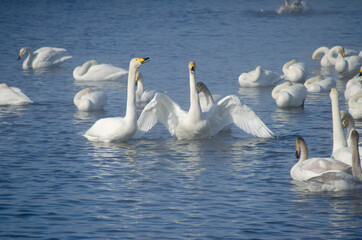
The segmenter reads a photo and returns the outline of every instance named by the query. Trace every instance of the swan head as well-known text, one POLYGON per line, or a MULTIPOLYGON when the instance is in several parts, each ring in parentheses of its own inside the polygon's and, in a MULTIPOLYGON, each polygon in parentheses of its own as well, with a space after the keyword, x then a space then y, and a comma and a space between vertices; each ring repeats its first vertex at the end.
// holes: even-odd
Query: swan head
POLYGON ((194 61, 190 61, 188 67, 191 73, 194 74, 195 74, 196 65, 194 61))
POLYGON ((134 58, 130 61, 130 65, 135 67, 138 68, 143 64, 149 61, 149 57, 145 57, 147 58, 134 58))
POLYGON ((197 93, 204 92, 206 89, 207 91, 207 86, 202 82, 197 82, 197 87, 196 85, 197 89, 197 93))
POLYGON ((340 111, 342 124, 343 128, 349 127, 353 127, 354 128, 355 126, 353 117, 348 112, 344 111, 340 111))
POLYGON ((351 134, 352 139, 353 141, 358 143, 359 139, 359 135, 357 130, 353 130, 351 134))
POLYGON ((0 88, 9 88, 9 87, 6 83, 2 83, 1 85, 0 83, 0 88))
POLYGON ((362 76, 362 65, 360 68, 359 76, 362 76))
POLYGON ((338 90, 335 88, 331 88, 330 92, 329 96, 330 94, 330 97, 337 96, 338 98, 338 90))
POLYGON ((296 158, 298 158, 299 159, 301 155, 302 148, 303 146, 306 147, 306 145, 305 140, 301 137, 297 137, 296 140, 295 144, 296 146, 296 150, 295 154, 296 158))
POLYGON ((19 60, 26 54, 27 50, 27 48, 21 48, 19 52, 19 55, 18 60, 19 60))
POLYGON ((345 51, 343 47, 341 46, 336 46, 331 49, 332 50, 334 51, 331 51, 341 55, 344 59, 346 55, 345 56, 345 51))

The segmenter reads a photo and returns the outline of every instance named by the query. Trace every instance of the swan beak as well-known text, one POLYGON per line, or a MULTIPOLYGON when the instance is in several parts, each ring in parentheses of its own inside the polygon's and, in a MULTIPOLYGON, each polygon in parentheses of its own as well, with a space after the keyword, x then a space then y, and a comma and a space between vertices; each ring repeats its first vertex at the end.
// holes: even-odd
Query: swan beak
POLYGON ((342 123, 343 128, 346 128, 348 124, 348 121, 347 120, 343 120, 342 123))
POLYGON ((149 61, 149 57, 145 57, 147 58, 138 58, 138 61, 142 64, 143 64, 149 61))
POLYGON ((362 67, 361 65, 359 76, 362 76, 362 67))
POLYGON ((295 153, 296 158, 299 159, 300 155, 300 152, 297 150, 295 153))
POLYGON ((196 65, 192 64, 190 66, 191 73, 193 73, 194 75, 195 71, 195 66, 196 65))
POLYGON ((19 54, 18 60, 20 60, 22 58, 22 54, 19 54))
POLYGON ((342 53, 341 53, 343 58, 347 57, 345 55, 345 51, 343 47, 342 49, 342 53))

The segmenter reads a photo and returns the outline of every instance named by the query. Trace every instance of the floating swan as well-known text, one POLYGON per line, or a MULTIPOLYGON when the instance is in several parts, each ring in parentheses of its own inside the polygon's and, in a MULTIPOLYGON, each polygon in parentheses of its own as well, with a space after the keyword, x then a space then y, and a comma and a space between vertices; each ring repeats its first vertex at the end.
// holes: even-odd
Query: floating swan
POLYGON ((282 69, 284 74, 284 78, 289 81, 295 83, 300 83, 305 81, 306 75, 304 64, 305 63, 299 62, 298 62, 294 59, 293 59, 288 62, 284 64, 282 69))
POLYGON ((121 78, 127 74, 127 71, 121 68, 116 67, 110 64, 101 64, 99 63, 95 60, 91 60, 86 62, 81 66, 77 66, 73 71, 73 76, 75 80, 92 81, 112 81, 117 80, 121 78))
POLYGON ((351 79, 347 82, 346 87, 344 94, 345 98, 347 101, 354 95, 358 93, 362 93, 362 66, 360 69, 360 73, 356 76, 351 79))
POLYGON ((304 1, 296 0, 292 3, 290 5, 289 0, 285 0, 285 4, 284 6, 280 6, 276 12, 279 14, 285 14, 296 13, 300 13, 306 10, 307 10, 307 5, 304 1))
POLYGON ((332 158, 308 158, 308 150, 305 141, 302 137, 296 137, 296 156, 299 160, 291 169, 290 174, 293 179, 299 181, 305 181, 322 173, 326 171, 334 170, 345 171, 351 171, 351 167, 348 165, 332 158))
POLYGON ((79 111, 95 111, 102 110, 105 105, 107 101, 107 96, 103 92, 95 91, 94 92, 91 88, 87 88, 78 92, 75 96, 73 101, 74 103, 77 107, 79 111))
POLYGON ((9 87, 6 83, 2 83, 1 85, 0 83, 0 106, 5 105, 26 105, 30 103, 34 103, 18 88, 14 87, 9 87))
POLYGON ((326 47, 322 46, 315 50, 313 54, 312 55, 312 59, 316 61, 320 61, 321 66, 324 67, 334 67, 334 66, 329 60, 328 54, 330 50, 328 47, 326 47))
MULTIPOLYGON (((355 122, 352 116, 352 115, 345 111, 340 111, 340 113, 342 125, 343 128, 347 128, 347 132, 346 136, 347 136, 346 140, 347 142, 347 146, 351 148, 352 146, 352 139, 351 134, 354 129, 355 131, 355 122)), ((362 155, 362 147, 360 146, 358 147, 360 155, 362 155)))
POLYGON ((335 81, 330 77, 326 77, 326 78, 320 75, 315 76, 305 81, 304 85, 307 89, 308 92, 327 92, 332 88, 336 86, 336 81, 335 81))
POLYGON ((93 126, 89 129, 88 129, 84 135, 88 140, 93 141, 106 142, 121 141, 125 141, 129 139, 136 133, 137 129, 137 116, 135 94, 135 82, 136 72, 139 67, 143 64, 149 60, 149 58, 134 58, 130 61, 129 68, 128 82, 127 95, 127 101, 126 114, 124 118, 120 117, 106 118, 101 119, 95 122, 93 126))
POLYGON ((239 77, 238 80, 241 87, 260 87, 275 86, 275 84, 282 80, 282 76, 280 74, 267 70, 262 69, 261 66, 257 66, 256 69, 246 73, 242 73, 239 77))
POLYGON ((345 52, 343 47, 339 46, 335 46, 329 51, 328 56, 330 62, 335 65, 335 70, 344 77, 346 77, 353 76, 357 74, 362 64, 362 56, 356 55, 346 57, 345 52), (337 57, 334 56, 337 55, 337 57))
POLYGON ((181 109, 179 105, 172 100, 166 95, 158 92, 150 103, 146 105, 139 118, 139 130, 135 137, 141 137, 144 133, 148 131, 159 121, 164 124, 172 136, 175 136, 179 139, 200 139, 212 137, 225 127, 233 123, 246 132, 255 136, 268 138, 273 136, 273 132, 269 130, 256 114, 246 105, 242 103, 237 96, 230 95, 222 99, 218 102, 214 104, 208 112, 202 113, 196 88, 195 71, 195 64, 192 60, 189 64, 190 102, 190 107, 188 112, 181 109))
POLYGON ((28 57, 24 60, 23 64, 23 68, 24 70, 31 69, 35 69, 52 67, 57 66, 61 64, 72 57, 73 56, 63 56, 63 55, 66 51, 66 49, 62 48, 46 47, 42 47, 33 52, 33 50, 29 48, 21 48, 19 54, 19 60, 27 53, 28 53, 28 57))
POLYGON ((156 90, 144 90, 143 79, 142 73, 138 72, 136 74, 136 82, 137 86, 136 95, 136 102, 138 106, 144 106, 150 101, 151 101, 154 96, 157 92, 156 90))
POLYGON ((362 187, 362 173, 359 153, 357 149, 358 143, 358 133, 355 129, 351 134, 352 140, 352 174, 346 173, 348 172, 333 170, 335 171, 329 171, 325 172, 318 176, 312 178, 306 181, 309 191, 338 191, 356 189, 362 187))
POLYGON ((351 114, 354 119, 362 119, 362 91, 352 96, 348 101, 348 110, 350 114, 351 114))
POLYGON ((294 84, 288 81, 286 82, 281 84, 277 86, 273 89, 271 94, 273 98, 278 106, 278 107, 283 108, 296 107, 303 106, 307 94, 307 90, 305 86, 302 84, 298 83, 294 84))

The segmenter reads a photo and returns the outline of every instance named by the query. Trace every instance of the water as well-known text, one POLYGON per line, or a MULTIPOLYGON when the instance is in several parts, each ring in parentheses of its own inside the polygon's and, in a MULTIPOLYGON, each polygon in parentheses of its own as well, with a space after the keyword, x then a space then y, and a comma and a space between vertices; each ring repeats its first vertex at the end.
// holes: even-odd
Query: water
MULTIPOLYGON (((309 69, 309 77, 320 71, 319 64, 310 58, 317 47, 340 45, 358 51, 362 49, 360 28, 362 7, 359 1, 307 1, 312 10, 300 15, 277 15, 274 11, 284 1, 179 1, 172 4, 168 1, 92 1, 1 1, 0 6, 0 63, 1 81, 20 88, 35 102, 25 107, 0 107, 0 239, 7 239, 218 239, 355 239, 361 236, 362 208, 360 191, 332 193, 310 193, 290 179, 289 170, 296 161, 294 142, 296 136, 303 136, 308 144, 311 156, 329 156, 332 150, 331 111, 329 94, 308 94, 304 109, 279 110, 270 95, 272 88, 256 89, 241 89, 237 81, 239 75, 260 65, 267 69, 280 72, 283 64, 293 58, 304 62, 309 69), (126 79, 117 82, 97 83, 75 83, 72 74, 73 69, 87 60, 93 59, 127 69, 131 57, 150 57, 151 61, 141 67, 146 87, 165 92, 187 110, 189 102, 187 64, 191 59, 197 63, 197 80, 205 82, 212 93, 223 95, 236 94, 261 117, 268 127, 276 133, 277 139, 268 140, 251 137, 233 126, 231 134, 222 134, 205 141, 179 141, 170 136, 164 127, 158 123, 142 140, 108 144, 88 142, 82 135, 98 119, 104 117, 123 116, 125 112, 126 79), (65 47, 73 58, 60 67, 41 72, 22 71, 21 62, 16 60, 19 49, 25 46, 35 49, 44 46, 65 47), (103 112, 91 113, 78 113, 72 102, 75 93, 86 86, 108 93, 108 103, 103 112)), ((346 81, 340 80, 336 74, 331 75, 337 79, 337 87, 340 92, 344 90, 346 81)), ((345 111, 347 106, 341 93, 340 106, 345 111)), ((362 132, 362 121, 357 121, 357 129, 362 132)))

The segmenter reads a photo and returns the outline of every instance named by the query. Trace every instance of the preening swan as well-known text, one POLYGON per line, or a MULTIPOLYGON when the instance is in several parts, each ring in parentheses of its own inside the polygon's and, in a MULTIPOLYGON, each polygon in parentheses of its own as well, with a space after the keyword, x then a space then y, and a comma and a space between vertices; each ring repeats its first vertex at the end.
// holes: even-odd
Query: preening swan
POLYGON ((109 64, 99 63, 95 60, 90 60, 86 62, 81 66, 77 66, 73 71, 73 75, 74 79, 80 81, 80 80, 87 81, 112 81, 117 80, 121 78, 126 75, 127 75, 127 71, 121 68, 113 66, 114 65, 109 64))
POLYGON ((19 54, 19 60, 27 53, 28 53, 28 57, 24 60, 23 64, 23 68, 24 70, 31 69, 35 69, 52 67, 57 66, 61 64, 72 57, 73 56, 63 56, 63 55, 66 51, 66 49, 62 48, 46 47, 42 47, 33 52, 33 50, 29 48, 21 48, 19 54))
POLYGON ((324 77, 320 75, 315 76, 305 81, 304 85, 307 89, 308 92, 327 92, 332 88, 336 86, 336 81, 335 81, 330 77, 324 77))
POLYGON ((300 83, 296 83, 294 84, 288 81, 286 82, 281 84, 277 86, 273 89, 271 94, 273 98, 278 106, 278 107, 283 108, 295 107, 304 106, 304 102, 307 94, 307 90, 305 86, 304 85, 300 83))
POLYGON ((275 86, 275 84, 282 80, 282 76, 280 74, 267 70, 262 69, 261 66, 257 66, 256 69, 246 73, 242 73, 239 77, 238 80, 241 87, 260 87, 275 86))
POLYGON ((328 54, 330 50, 328 47, 325 47, 323 46, 316 49, 312 55, 312 59, 316 61, 320 61, 321 66, 324 67, 334 67, 334 66, 329 60, 328 54))
POLYGON ((282 69, 284 74, 284 78, 289 81, 295 83, 302 83, 305 81, 306 77, 306 73, 304 65, 304 63, 300 62, 298 62, 294 59, 291 60, 283 65, 282 69))
POLYGON ((359 92, 351 97, 348 101, 348 109, 349 113, 353 116, 354 119, 362 119, 362 92, 359 92))
POLYGON ((316 176, 326 171, 335 170, 351 172, 351 167, 348 165, 332 158, 308 158, 308 150, 305 141, 302 137, 296 137, 296 156, 299 160, 291 169, 290 174, 293 179, 299 181, 304 181, 316 176))
POLYGON ((342 171, 337 171, 337 170, 325 172, 318 176, 312 178, 306 181, 309 191, 340 191, 345 190, 358 189, 362 187, 362 173, 359 153, 357 149, 358 143, 358 133, 355 129, 351 134, 352 140, 352 174, 342 171))
POLYGON ((356 55, 346 57, 345 52, 343 47, 339 46, 335 46, 330 50, 328 54, 329 60, 335 66, 335 70, 344 77, 346 77, 353 76, 357 74, 362 64, 362 56, 356 55))
POLYGON ((87 88, 78 92, 75 96, 73 101, 74 103, 77 107, 79 111, 95 111, 102 110, 105 105, 107 101, 107 96, 103 92, 95 91, 94 92, 91 88, 87 88))
POLYGON ((196 88, 195 71, 196 67, 194 62, 192 61, 188 64, 189 70, 190 98, 190 107, 188 112, 181 109, 179 105, 172 100, 165 94, 157 93, 150 103, 146 105, 140 116, 138 121, 139 129, 135 137, 141 137, 144 133, 148 131, 159 121, 164 124, 172 136, 175 136, 179 139, 203 139, 212 137, 225 127, 233 123, 247 133, 260 137, 273 137, 273 132, 269 130, 256 114, 247 106, 241 102, 237 96, 229 95, 213 105, 210 110, 204 113, 202 112, 196 88))
POLYGON ((290 4, 289 1, 290 0, 285 0, 285 4, 284 6, 280 6, 276 12, 279 14, 285 14, 296 13, 300 13, 304 11, 308 8, 306 3, 304 1, 296 0, 290 4))
POLYGON ((147 90, 149 89, 144 90, 143 78, 142 74, 138 71, 136 74, 136 82, 137 86, 136 95, 136 100, 137 106, 143 107, 150 101, 151 101, 154 96, 157 92, 156 90, 147 90))
POLYGON ((14 87, 9 87, 7 84, 3 83, 1 84, 0 85, 0 106, 7 105, 26 105, 30 103, 34 103, 18 88, 14 87))
POLYGON ((360 69, 360 73, 356 76, 351 79, 347 82, 346 87, 344 94, 346 100, 348 101, 352 96, 357 94, 358 93, 362 93, 362 66, 360 69))
POLYGON ((137 115, 135 95, 135 82, 136 72, 139 67, 143 64, 149 60, 149 58, 134 58, 130 61, 129 68, 128 82, 127 95, 127 101, 126 114, 124 118, 120 117, 106 118, 101 119, 95 122, 93 126, 89 129, 87 131, 84 136, 91 141, 109 142, 118 141, 125 141, 129 139, 136 133, 137 129, 137 115))

